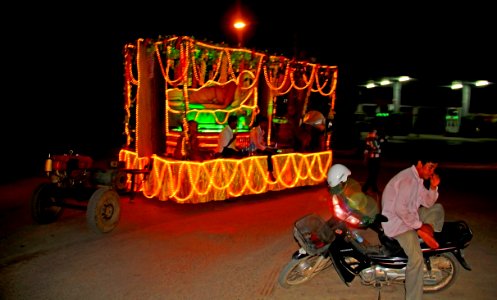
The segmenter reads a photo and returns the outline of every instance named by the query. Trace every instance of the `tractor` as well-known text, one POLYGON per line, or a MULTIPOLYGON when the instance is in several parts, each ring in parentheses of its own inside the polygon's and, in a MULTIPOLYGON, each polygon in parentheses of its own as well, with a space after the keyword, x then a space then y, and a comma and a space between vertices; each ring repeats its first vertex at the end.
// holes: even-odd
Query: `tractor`
POLYGON ((31 200, 31 211, 32 217, 38 224, 48 224, 57 220, 66 208, 81 210, 86 210, 86 218, 87 224, 92 231, 98 233, 106 233, 112 231, 118 224, 120 217, 120 193, 126 190, 127 174, 122 169, 123 163, 115 161, 109 162, 109 169, 93 168, 93 159, 88 156, 76 154, 71 150, 68 154, 49 156, 45 163, 45 171, 48 181, 40 184, 33 192, 31 200))

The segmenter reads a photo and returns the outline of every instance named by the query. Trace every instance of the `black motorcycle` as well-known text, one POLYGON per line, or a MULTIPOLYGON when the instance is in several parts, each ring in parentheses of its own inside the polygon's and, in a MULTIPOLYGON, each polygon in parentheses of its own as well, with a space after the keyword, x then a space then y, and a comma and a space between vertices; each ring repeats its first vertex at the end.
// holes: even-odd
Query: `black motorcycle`
MULTIPOLYGON (((347 286, 358 276, 362 284, 379 288, 386 285, 395 284, 404 284, 407 261, 407 257, 397 241, 385 235, 382 228, 381 223, 387 221, 386 217, 380 214, 376 214, 372 217, 366 217, 355 208, 351 208, 351 202, 349 198, 334 194, 330 200, 330 208, 333 213, 331 218, 327 222, 317 214, 308 214, 294 223, 294 236, 301 248, 292 255, 292 258, 281 271, 278 280, 281 287, 288 288, 306 282, 323 270, 333 265, 339 276, 347 286), (377 233, 379 243, 370 243, 358 233, 363 230, 371 230, 377 233)), ((451 286, 455 281, 462 267, 467 270, 472 270, 464 258, 463 249, 468 247, 473 235, 471 229, 465 221, 445 221, 442 232, 436 232, 435 237, 439 244, 439 248, 431 250, 420 238, 420 243, 425 260, 423 289, 426 294, 441 291, 451 286)), ((362 194, 362 198, 369 197, 362 194)))

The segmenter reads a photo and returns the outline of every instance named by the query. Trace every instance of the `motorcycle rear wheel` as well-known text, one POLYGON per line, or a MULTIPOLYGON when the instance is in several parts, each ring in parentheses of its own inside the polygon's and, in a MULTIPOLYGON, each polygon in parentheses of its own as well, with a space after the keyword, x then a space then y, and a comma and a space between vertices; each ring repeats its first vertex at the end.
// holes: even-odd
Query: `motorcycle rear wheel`
POLYGON ((435 256, 430 257, 431 271, 431 276, 425 267, 424 274, 424 284, 423 289, 424 293, 433 293, 441 291, 446 289, 450 287, 456 280, 460 272, 460 266, 455 256, 451 253, 442 253, 442 254, 435 256))
POLYGON ((313 256, 307 256, 300 259, 292 259, 282 270, 279 275, 278 281, 281 287, 288 288, 305 283, 316 275, 321 271, 332 265, 330 258, 325 258, 325 259, 320 266, 317 266, 318 259, 322 256, 318 255, 315 255, 313 256))

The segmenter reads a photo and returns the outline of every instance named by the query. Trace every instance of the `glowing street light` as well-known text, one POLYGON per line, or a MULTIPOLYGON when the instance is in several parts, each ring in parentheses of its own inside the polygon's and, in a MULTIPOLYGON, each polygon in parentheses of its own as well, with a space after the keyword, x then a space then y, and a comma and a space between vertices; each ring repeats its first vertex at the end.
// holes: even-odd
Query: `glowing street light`
POLYGON ((374 88, 380 86, 387 86, 392 85, 393 89, 392 103, 393 103, 395 113, 400 113, 401 95, 401 89, 402 83, 413 80, 413 78, 406 76, 401 76, 399 77, 390 77, 382 79, 379 81, 368 81, 364 86, 369 89, 374 88))
POLYGON ((462 89, 462 116, 468 116, 469 112, 471 93, 471 87, 483 87, 487 86, 491 83, 486 80, 480 80, 472 82, 466 81, 453 81, 450 87, 453 91, 454 90, 462 89))
POLYGON ((237 43, 239 48, 243 47, 247 42, 247 40, 251 37, 253 33, 252 31, 257 24, 257 19, 253 13, 251 8, 243 4, 241 0, 231 2, 235 2, 232 6, 228 8, 223 19, 223 28, 229 36, 231 36, 237 39, 237 43))
POLYGON ((235 29, 240 30, 244 29, 246 27, 246 23, 245 23, 242 21, 236 21, 233 26, 234 26, 235 29))
POLYGON ((237 32, 238 40, 238 47, 242 47, 243 35, 243 33, 247 25, 243 20, 236 20, 233 25, 233 26, 237 32))

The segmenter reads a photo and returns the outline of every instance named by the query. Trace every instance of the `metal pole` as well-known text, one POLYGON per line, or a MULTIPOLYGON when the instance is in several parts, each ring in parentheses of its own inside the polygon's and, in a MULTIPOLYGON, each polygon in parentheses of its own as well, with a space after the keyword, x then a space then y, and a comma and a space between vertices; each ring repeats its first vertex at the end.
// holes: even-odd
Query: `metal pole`
POLYGON ((471 88, 468 84, 464 84, 462 90, 462 115, 463 117, 467 117, 469 114, 469 110, 471 94, 471 88))
POLYGON ((394 111, 395 113, 399 113, 400 112, 401 94, 401 82, 397 81, 396 80, 393 84, 393 96, 392 100, 394 107, 394 111))

